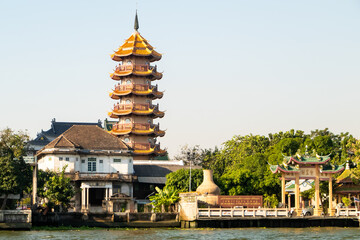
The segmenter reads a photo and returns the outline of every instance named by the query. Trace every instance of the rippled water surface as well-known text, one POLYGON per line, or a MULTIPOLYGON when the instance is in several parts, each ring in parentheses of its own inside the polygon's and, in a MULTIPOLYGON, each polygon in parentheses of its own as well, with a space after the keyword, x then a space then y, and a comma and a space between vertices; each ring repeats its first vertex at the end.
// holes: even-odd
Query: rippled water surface
POLYGON ((0 231, 0 239, 66 239, 121 239, 134 239, 138 240, 153 239, 204 239, 208 240, 213 239, 229 239, 233 240, 240 239, 274 239, 278 240, 283 239, 294 239, 298 240, 303 239, 334 239, 338 240, 343 239, 360 239, 360 228, 303 228, 299 229, 295 228, 243 228, 239 229, 126 229, 128 230, 116 229, 74 230, 64 230, 14 231, 0 231))

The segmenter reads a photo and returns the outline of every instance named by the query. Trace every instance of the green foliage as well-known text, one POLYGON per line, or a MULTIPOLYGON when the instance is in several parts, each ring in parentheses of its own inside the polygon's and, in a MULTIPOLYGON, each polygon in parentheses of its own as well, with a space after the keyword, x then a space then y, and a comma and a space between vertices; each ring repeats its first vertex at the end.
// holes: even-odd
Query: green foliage
MULTIPOLYGON (((173 188, 179 191, 180 192, 188 192, 189 190, 189 184, 190 170, 188 169, 180 169, 176 171, 168 174, 167 176, 166 174, 166 187, 173 188)), ((192 169, 191 174, 191 190, 194 191, 196 190, 198 186, 202 183, 203 177, 203 171, 200 169, 192 169)))
POLYGON ((268 207, 274 208, 278 206, 279 202, 277 197, 276 194, 268 195, 269 194, 264 194, 264 206, 270 208, 268 207))
POLYGON ((155 187, 155 189, 157 192, 154 196, 150 196, 149 199, 152 203, 154 207, 156 212, 165 212, 169 211, 169 206, 170 206, 178 201, 179 199, 178 191, 171 187, 166 186, 162 189, 155 187))
POLYGON ((25 133, 21 131, 17 132, 17 133, 10 129, 11 128, 7 128, 5 129, 0 131, 0 156, 10 156, 11 158, 15 158, 19 159, 24 155, 26 150, 25 145, 26 147, 26 143, 29 139, 29 136, 25 133))
MULTIPOLYGON (((204 168, 213 170, 214 176, 214 180, 221 190, 223 194, 236 195, 255 194, 281 197, 280 181, 277 175, 271 173, 268 163, 273 164, 279 164, 283 162, 284 155, 289 156, 298 153, 302 154, 315 152, 321 155, 330 155, 333 164, 343 164, 349 157, 360 162, 360 142, 356 141, 349 133, 334 134, 326 128, 322 130, 314 130, 309 134, 305 134, 304 131, 291 129, 285 132, 271 133, 267 136, 254 135, 236 136, 224 143, 222 149, 206 150, 202 150, 197 146, 196 151, 201 152, 199 161, 204 168), (349 156, 349 152, 354 152, 354 156, 349 156)), ((188 191, 188 176, 184 171, 167 176, 167 184, 183 191, 188 191)), ((327 184, 321 182, 320 186, 322 197, 325 201, 327 193, 327 184)), ((196 184, 193 184, 192 190, 196 189, 196 184)), ((307 194, 312 196, 311 190, 307 194)), ((200 177, 198 186, 202 181, 200 177)), ((360 169, 357 174, 360 176, 360 169)))
POLYGON ((346 197, 342 197, 342 201, 346 207, 349 207, 351 203, 351 200, 350 199, 346 197))
POLYGON ((6 205, 7 198, 9 194, 19 194, 21 193, 30 186, 32 177, 31 168, 24 162, 22 157, 25 152, 25 143, 29 138, 25 133, 21 132, 16 133, 8 128, 1 131, 0 132, 0 194, 6 195, 2 204, 1 209, 5 209, 6 205))
POLYGON ((66 210, 68 206, 71 199, 74 195, 75 193, 70 181, 70 178, 66 177, 65 176, 65 166, 60 174, 60 175, 55 174, 51 176, 45 185, 45 189, 46 189, 44 193, 45 198, 47 198, 49 202, 54 204, 57 205, 61 205, 66 210))
POLYGON ((48 170, 47 171, 39 170, 38 169, 37 178, 37 196, 40 198, 45 198, 46 184, 50 179, 52 177, 56 175, 56 173, 48 170))

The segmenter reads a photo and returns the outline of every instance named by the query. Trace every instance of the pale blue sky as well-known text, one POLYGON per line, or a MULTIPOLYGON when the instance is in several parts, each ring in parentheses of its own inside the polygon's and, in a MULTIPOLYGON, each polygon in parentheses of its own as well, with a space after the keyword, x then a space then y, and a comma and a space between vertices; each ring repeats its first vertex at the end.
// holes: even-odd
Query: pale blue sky
MULTIPOLYGON (((238 134, 266 134, 295 128, 307 131, 327 127, 335 133, 347 131, 360 138, 360 93, 360 1, 334 0, 271 1, 267 0, 237 1, 153 1, 138 0, 140 32, 164 57, 157 63, 159 71, 164 71, 164 78, 158 82, 160 90, 165 90, 165 96, 159 101, 161 110, 166 110, 165 118, 159 120, 162 128, 167 130, 165 137, 159 139, 163 147, 167 147, 171 156, 176 154, 181 145, 188 144, 209 148, 218 145, 238 134)), ((40 129, 48 130, 52 118, 62 121, 95 121, 104 119, 114 102, 107 94, 116 82, 108 78, 115 64, 108 56, 132 34, 136 1, 0 1, 0 90, 0 105, 1 109, 0 128, 27 129, 33 138, 40 129)))

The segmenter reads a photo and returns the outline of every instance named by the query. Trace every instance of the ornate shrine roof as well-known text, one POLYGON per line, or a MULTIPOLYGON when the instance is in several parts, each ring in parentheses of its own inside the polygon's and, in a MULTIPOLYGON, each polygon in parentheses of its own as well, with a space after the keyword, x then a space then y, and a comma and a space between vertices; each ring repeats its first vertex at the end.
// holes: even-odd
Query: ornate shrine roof
POLYGON ((329 163, 330 159, 330 156, 320 156, 316 155, 315 157, 298 155, 294 157, 290 156, 284 156, 284 160, 282 164, 276 165, 270 165, 270 170, 274 173, 282 172, 286 173, 290 173, 291 172, 296 173, 300 172, 301 165, 305 166, 314 165, 320 165, 320 172, 323 173, 338 173, 344 170, 346 168, 342 165, 334 165, 329 163))
POLYGON ((309 156, 307 155, 303 156, 298 154, 295 156, 284 156, 284 162, 286 162, 288 164, 294 163, 297 164, 323 164, 327 163, 330 159, 330 155, 324 156, 318 156, 320 155, 313 156, 309 156))

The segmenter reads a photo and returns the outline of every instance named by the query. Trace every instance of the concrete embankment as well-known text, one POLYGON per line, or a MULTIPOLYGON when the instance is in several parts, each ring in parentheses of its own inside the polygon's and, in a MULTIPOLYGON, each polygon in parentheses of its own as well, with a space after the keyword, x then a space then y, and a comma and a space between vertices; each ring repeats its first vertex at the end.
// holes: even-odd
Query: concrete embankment
POLYGON ((267 228, 284 227, 290 228, 292 227, 296 228, 313 227, 359 227, 359 222, 357 218, 327 217, 310 217, 275 218, 267 217, 269 218, 262 217, 264 218, 215 218, 205 218, 200 220, 188 221, 181 221, 181 227, 184 228, 236 228, 259 227, 269 227, 267 228))
POLYGON ((0 210, 0 229, 30 229, 32 225, 31 218, 32 220, 32 214, 31 210, 0 210))
POLYGON ((146 228, 155 227, 180 227, 180 223, 178 220, 178 213, 126 213, 104 214, 98 214, 68 213, 56 213, 52 212, 45 215, 38 213, 33 213, 33 226, 65 226, 80 227, 84 226, 91 227, 102 227, 106 228, 127 227, 136 227, 140 228, 142 227, 146 228))

